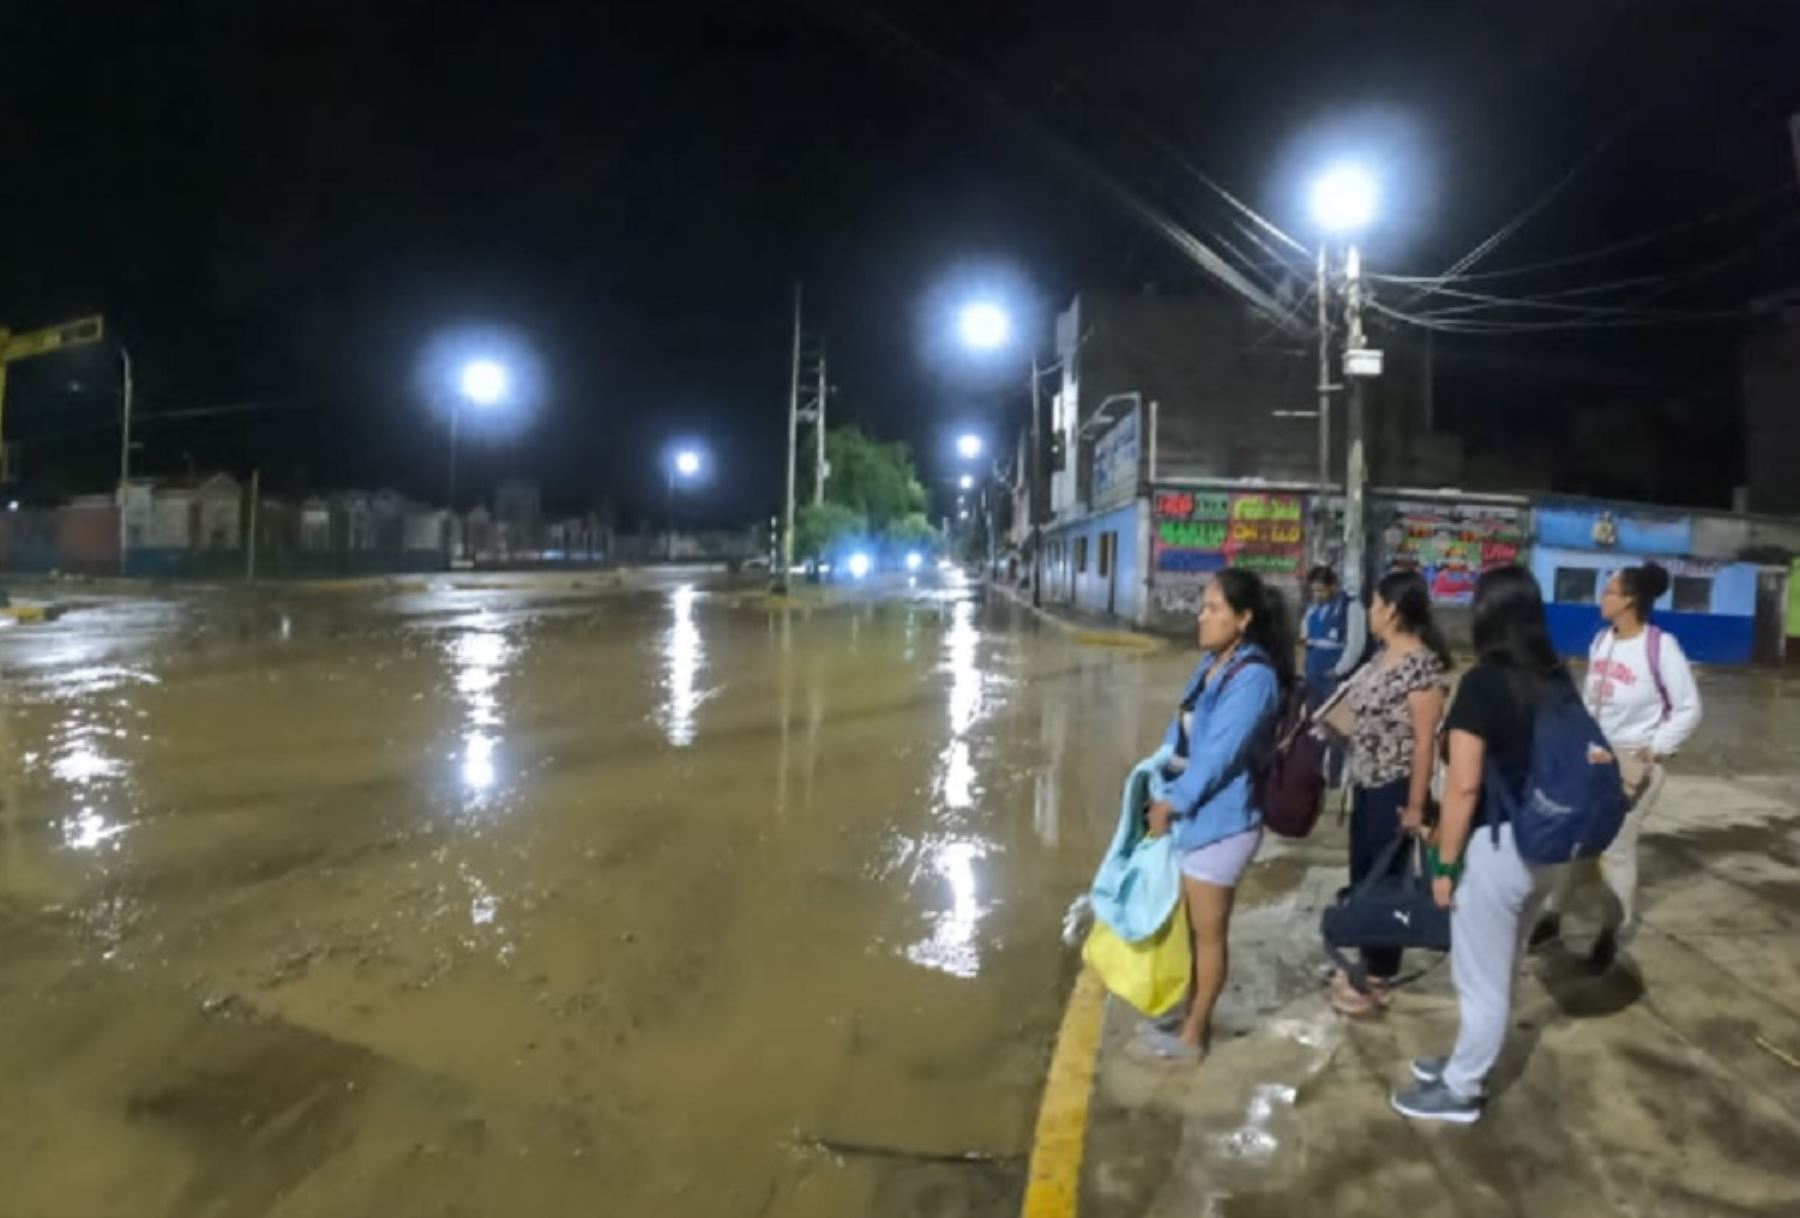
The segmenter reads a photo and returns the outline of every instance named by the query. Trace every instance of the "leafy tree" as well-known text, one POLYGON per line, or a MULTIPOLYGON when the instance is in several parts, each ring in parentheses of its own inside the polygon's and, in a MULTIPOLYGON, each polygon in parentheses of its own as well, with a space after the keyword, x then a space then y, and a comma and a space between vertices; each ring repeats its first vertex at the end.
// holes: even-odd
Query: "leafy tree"
POLYGON ((875 441, 856 427, 840 427, 827 432, 826 447, 830 471, 826 486, 826 502, 842 506, 862 517, 875 531, 887 533, 897 521, 923 512, 926 505, 925 491, 917 475, 908 446, 903 443, 875 441))
POLYGON ((798 508, 795 515, 795 557, 817 559, 828 554, 833 546, 848 538, 866 535, 869 521, 859 513, 841 504, 828 501, 821 505, 807 504, 798 508))
POLYGON ((920 549, 933 549, 941 542, 938 531, 922 512, 914 512, 902 517, 890 525, 886 535, 897 545, 920 549))

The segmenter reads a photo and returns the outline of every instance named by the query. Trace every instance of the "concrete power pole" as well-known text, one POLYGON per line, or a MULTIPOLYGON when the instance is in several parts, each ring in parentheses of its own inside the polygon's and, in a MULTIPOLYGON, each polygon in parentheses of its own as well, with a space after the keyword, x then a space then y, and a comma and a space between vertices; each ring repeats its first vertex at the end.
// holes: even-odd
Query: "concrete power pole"
POLYGON ((1044 491, 1044 481, 1040 389, 1040 370, 1035 351, 1032 356, 1029 382, 1031 411, 1028 503, 1028 520, 1032 551, 1032 602, 1035 608, 1042 606, 1042 592, 1041 587, 1043 570, 1041 521, 1044 514, 1040 500, 1044 491))
POLYGON ((1363 287, 1360 271, 1360 252, 1352 245, 1346 256, 1346 337, 1344 373, 1349 387, 1343 587, 1353 599, 1362 596, 1368 563, 1367 546, 1366 489, 1367 481, 1366 426, 1363 380, 1380 374, 1381 352, 1366 348, 1362 322, 1363 287))
POLYGON ((826 456, 826 404, 829 390, 825 349, 821 341, 817 370, 815 414, 815 470, 813 494, 814 506, 822 506, 825 500, 825 484, 830 472, 826 456))
POLYGON ((122 344, 119 349, 122 375, 121 395, 122 415, 120 452, 119 505, 119 540, 120 576, 128 574, 129 532, 127 525, 128 493, 131 445, 131 428, 134 392, 133 370, 128 350, 122 344))
POLYGON ((1327 535, 1329 524, 1328 494, 1332 484, 1330 415, 1332 384, 1330 361, 1330 333, 1328 249, 1322 242, 1317 257, 1318 379, 1318 479, 1317 510, 1314 531, 1314 564, 1326 563, 1329 550, 1327 535))
POLYGON ((790 393, 787 424, 787 460, 780 568, 772 581, 776 591, 785 592, 794 560, 797 431, 799 410, 803 305, 803 288, 796 282, 794 296, 794 318, 791 360, 790 393))

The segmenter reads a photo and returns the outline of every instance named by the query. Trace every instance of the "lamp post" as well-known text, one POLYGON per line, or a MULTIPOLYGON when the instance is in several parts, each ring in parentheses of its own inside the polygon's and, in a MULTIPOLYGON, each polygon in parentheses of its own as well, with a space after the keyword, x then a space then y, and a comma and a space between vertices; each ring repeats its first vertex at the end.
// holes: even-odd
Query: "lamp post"
MULTIPOLYGON (((1350 239, 1345 258, 1346 292, 1346 331, 1344 371, 1349 390, 1345 492, 1343 578, 1346 593, 1355 598, 1362 594, 1367 566, 1366 490, 1367 486, 1366 423, 1362 381, 1380 373, 1380 352, 1366 349, 1362 323, 1362 289, 1360 255, 1353 238, 1370 224, 1376 212, 1377 190, 1373 177, 1361 167, 1347 163, 1331 167, 1314 182, 1310 202, 1314 221, 1324 233, 1350 239)), ((1320 499, 1329 483, 1329 408, 1330 382, 1327 294, 1328 248, 1322 241, 1318 262, 1320 302, 1320 499)))
POLYGON ((699 450, 689 447, 685 447, 675 451, 668 463, 666 516, 667 524, 666 561, 673 563, 675 555, 675 523, 674 508, 677 480, 692 482, 699 475, 703 466, 703 459, 699 450))
POLYGON ((465 404, 481 409, 492 409, 501 406, 511 394, 512 378, 507 366, 492 357, 476 357, 465 362, 458 373, 456 391, 452 396, 447 477, 447 497, 446 548, 452 561, 456 558, 456 534, 454 523, 456 513, 457 469, 461 411, 465 404))

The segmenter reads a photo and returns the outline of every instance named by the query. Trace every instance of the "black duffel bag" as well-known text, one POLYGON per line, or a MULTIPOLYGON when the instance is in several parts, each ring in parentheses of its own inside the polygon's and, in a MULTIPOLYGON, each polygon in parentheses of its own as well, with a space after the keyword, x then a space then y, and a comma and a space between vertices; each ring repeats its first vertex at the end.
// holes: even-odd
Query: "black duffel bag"
POLYGON ((1451 911, 1437 907, 1423 873, 1422 848, 1412 836, 1402 833, 1388 846, 1362 881, 1340 890, 1334 902, 1323 911, 1320 926, 1326 952, 1359 992, 1368 993, 1366 971, 1360 960, 1347 955, 1352 949, 1375 948, 1412 949, 1448 952, 1451 942, 1451 911), (1406 851, 1404 866, 1395 866, 1400 851, 1406 851))

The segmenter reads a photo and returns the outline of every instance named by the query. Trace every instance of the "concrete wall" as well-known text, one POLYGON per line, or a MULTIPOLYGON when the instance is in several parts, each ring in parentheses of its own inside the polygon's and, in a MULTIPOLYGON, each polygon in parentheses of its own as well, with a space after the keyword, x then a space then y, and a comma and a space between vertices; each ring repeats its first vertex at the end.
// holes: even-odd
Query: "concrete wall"
POLYGON ((1613 572, 1651 557, 1669 570, 1676 583, 1656 605, 1656 624, 1676 635, 1691 658, 1706 663, 1744 664, 1753 661, 1758 567, 1749 563, 1721 563, 1678 555, 1622 555, 1616 552, 1539 546, 1534 548, 1530 565, 1545 593, 1553 641, 1562 655, 1583 656, 1602 625, 1597 601, 1605 581, 1613 572))
POLYGON ((1145 504, 1134 500, 1114 510, 1045 529, 1044 599, 1098 615, 1111 615, 1132 623, 1144 620, 1144 570, 1141 559, 1145 504), (1103 548, 1107 559, 1102 572, 1103 548))

